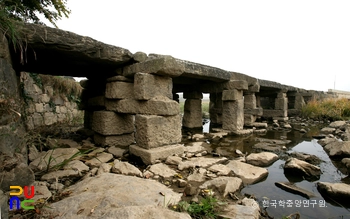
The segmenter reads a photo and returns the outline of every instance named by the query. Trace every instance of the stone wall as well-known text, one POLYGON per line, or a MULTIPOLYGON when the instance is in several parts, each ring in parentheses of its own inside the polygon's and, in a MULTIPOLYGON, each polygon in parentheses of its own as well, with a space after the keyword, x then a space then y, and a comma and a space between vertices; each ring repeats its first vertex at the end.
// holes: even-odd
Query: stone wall
MULTIPOLYGON (((26 126, 28 130, 44 126, 52 125, 58 123, 71 123, 75 120, 78 120, 82 115, 84 113, 78 110, 77 97, 73 98, 68 98, 70 94, 62 94, 57 88, 55 89, 52 85, 48 85, 37 82, 41 78, 37 75, 24 72, 21 72, 20 79, 23 91, 23 97, 26 103, 25 106, 26 119, 25 120, 26 126)), ((64 80, 70 80, 68 79, 63 79, 61 83, 64 83, 64 80)), ((48 77, 56 77, 54 76, 45 76, 48 77)))

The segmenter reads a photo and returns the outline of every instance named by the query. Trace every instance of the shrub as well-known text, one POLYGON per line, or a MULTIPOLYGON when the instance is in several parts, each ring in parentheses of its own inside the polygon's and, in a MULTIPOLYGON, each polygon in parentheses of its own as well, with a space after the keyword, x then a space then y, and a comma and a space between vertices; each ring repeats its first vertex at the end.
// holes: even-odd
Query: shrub
POLYGON ((346 119, 350 117, 350 102, 348 99, 344 98, 342 99, 327 99, 319 101, 313 100, 307 103, 302 109, 302 116, 304 117, 308 117, 312 119, 322 119, 337 120, 346 119))

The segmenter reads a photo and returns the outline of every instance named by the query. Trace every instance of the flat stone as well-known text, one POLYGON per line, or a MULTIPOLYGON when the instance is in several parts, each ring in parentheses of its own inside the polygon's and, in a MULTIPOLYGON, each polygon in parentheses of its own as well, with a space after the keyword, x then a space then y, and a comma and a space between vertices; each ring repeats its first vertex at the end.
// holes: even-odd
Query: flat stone
POLYGON ((240 178, 236 177, 223 177, 223 176, 205 182, 199 187, 200 189, 215 188, 220 192, 223 197, 225 197, 230 193, 234 193, 240 189, 243 185, 242 181, 240 178))
POLYGON ((127 77, 130 77, 139 72, 148 73, 153 73, 159 75, 167 76, 172 77, 177 77, 181 75, 185 70, 185 67, 183 63, 179 62, 174 58, 170 56, 158 56, 160 57, 153 58, 141 63, 137 63, 129 66, 126 66, 123 71, 123 75, 127 77))
POLYGON ((316 196, 313 193, 301 188, 300 188, 293 184, 289 182, 276 182, 275 185, 280 188, 286 191, 291 192, 291 193, 300 195, 308 199, 309 199, 316 196))
POLYGON ((224 208, 222 212, 224 212, 219 214, 220 217, 230 219, 259 219, 260 215, 260 211, 256 207, 240 205, 236 204, 238 205, 229 205, 224 208))
POLYGON ((126 175, 142 177, 143 175, 141 171, 138 168, 131 164, 127 162, 120 162, 119 160, 115 160, 112 168, 112 172, 115 173, 126 175))
POLYGON ((45 199, 43 200, 49 199, 52 195, 52 194, 47 187, 46 183, 44 182, 35 181, 33 185, 34 185, 35 190, 35 194, 33 198, 30 198, 35 201, 35 202, 40 199, 45 199))
POLYGON ((260 181, 265 178, 267 177, 268 173, 267 169, 259 167, 255 167, 255 166, 238 161, 232 160, 227 165, 233 172, 235 175, 242 179, 243 183, 246 184, 253 184, 260 181))
POLYGON ((180 144, 177 144, 173 145, 169 145, 156 148, 149 149, 145 149, 140 147, 136 145, 130 145, 129 149, 130 153, 136 156, 140 157, 145 164, 153 164, 158 160, 164 160, 169 156, 176 154, 179 155, 184 153, 184 146, 180 144))
POLYGON ((295 158, 289 158, 286 162, 284 166, 284 169, 286 173, 297 174, 300 176, 304 176, 311 179, 320 177, 321 172, 320 168, 316 166, 306 162, 295 158))
POLYGON ((41 180, 50 182, 51 183, 57 181, 55 180, 59 180, 59 181, 71 178, 78 177, 80 176, 79 171, 70 169, 68 170, 60 170, 52 172, 45 174, 41 177, 41 180))
POLYGON ((329 138, 328 137, 318 140, 318 142, 317 143, 324 147, 326 145, 332 142, 338 141, 338 140, 334 138, 329 138))
POLYGON ((78 149, 74 148, 59 148, 51 150, 50 150, 45 153, 41 156, 39 157, 29 164, 29 166, 34 172, 39 171, 46 170, 48 167, 51 168, 62 163, 63 162, 71 158, 75 155, 79 153, 80 153, 78 149))
POLYGON ((277 152, 281 151, 283 146, 281 145, 274 144, 263 142, 259 142, 252 146, 253 149, 256 149, 266 151, 273 152, 277 152))
POLYGON ((335 141, 330 143, 325 146, 324 145, 324 149, 327 153, 328 151, 329 156, 350 157, 350 141, 335 141))
POLYGON ((113 160, 113 155, 109 153, 101 152, 103 153, 99 153, 96 158, 92 158, 92 159, 85 162, 85 164, 91 167, 91 168, 95 167, 99 167, 102 163, 105 163, 111 160, 112 158, 113 160))
POLYGON ((273 163, 277 160, 278 160, 278 156, 276 154, 269 152, 263 152, 259 153, 253 153, 249 154, 246 158, 246 162, 253 165, 263 167, 271 165, 273 163))
POLYGON ((177 165, 182 162, 182 158, 178 156, 170 156, 166 158, 165 163, 165 164, 172 165, 177 165))
MULTIPOLYGON (((129 206, 136 207, 151 206, 155 207, 159 205, 164 208, 166 204, 177 204, 181 199, 182 194, 174 192, 169 188, 153 180, 144 179, 136 177, 110 173, 106 173, 99 176, 87 178, 63 190, 64 193, 68 191, 72 192, 69 197, 54 203, 51 203, 49 207, 45 210, 60 217, 71 218, 86 218, 90 216, 97 218, 134 218, 131 212, 128 214, 123 215, 113 214, 120 208, 129 206), (80 214, 76 214, 80 209, 84 209, 80 214), (107 213, 110 217, 106 217, 107 213), (93 213, 90 212, 94 209, 93 213)), ((145 218, 147 210, 142 216, 143 217, 138 216, 135 218, 145 218)), ((155 216, 150 218, 159 218, 159 215, 155 216)), ((135 210, 134 208, 129 210, 135 210)))
POLYGON ((96 175, 100 175, 105 173, 109 173, 111 171, 112 167, 113 166, 109 163, 102 163, 99 167, 97 171, 96 175))
POLYGON ((63 169, 68 170, 76 170, 80 173, 84 173, 88 171, 89 171, 89 167, 82 162, 78 160, 73 160, 69 162, 63 167, 63 169))
POLYGON ((206 148, 201 145, 206 144, 205 142, 196 142, 194 143, 193 144, 189 146, 185 146, 185 152, 192 153, 198 153, 202 152, 206 150, 206 148))
POLYGON ((123 155, 126 150, 126 149, 121 148, 113 146, 111 147, 109 147, 107 151, 112 154, 113 154, 114 157, 119 158, 123 157, 123 155))
POLYGON ((349 184, 341 183, 337 183, 321 182, 317 182, 317 188, 319 192, 327 197, 331 197, 331 198, 336 200, 341 203, 348 204, 348 201, 350 197, 350 186, 349 184))
POLYGON ((177 172, 166 165, 167 164, 160 163, 156 164, 155 164, 150 167, 149 171, 164 178, 169 178, 174 176, 177 172))
POLYGON ((208 168, 208 170, 215 173, 220 176, 225 176, 229 175, 229 174, 231 171, 231 169, 225 165, 221 164, 214 164, 214 165, 208 168))
POLYGON ((319 165, 322 161, 321 159, 314 155, 312 155, 300 152, 292 152, 290 155, 293 157, 298 159, 309 163, 315 165, 319 165))
POLYGON ((111 111, 115 111, 120 113, 131 114, 139 114, 158 115, 162 115, 166 116, 173 115, 177 115, 180 113, 180 109, 179 104, 175 101, 163 96, 158 96, 146 101, 141 101, 133 99, 113 100, 106 100, 106 109, 111 111))
POLYGON ((220 163, 227 161, 227 158, 212 158, 200 157, 196 157, 183 162, 178 165, 178 169, 181 170, 182 170, 195 167, 201 167, 206 168, 215 164, 220 163))

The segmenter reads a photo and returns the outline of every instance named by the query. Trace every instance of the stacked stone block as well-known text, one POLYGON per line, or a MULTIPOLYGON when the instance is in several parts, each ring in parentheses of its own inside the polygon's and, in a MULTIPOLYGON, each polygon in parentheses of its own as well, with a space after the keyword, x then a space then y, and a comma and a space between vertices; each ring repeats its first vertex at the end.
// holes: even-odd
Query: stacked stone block
POLYGON ((288 120, 288 100, 287 96, 286 91, 282 90, 277 94, 277 98, 275 100, 275 110, 277 110, 279 114, 278 116, 274 116, 273 119, 276 120, 280 121, 284 121, 288 120))
POLYGON ((202 126, 202 106, 201 108, 202 100, 203 96, 201 92, 195 91, 191 92, 184 92, 185 103, 184 108, 184 112, 183 121, 182 125, 187 128, 201 128, 202 126))
POLYGON ((102 145, 112 145, 121 147, 128 146, 131 154, 141 157, 144 163, 149 164, 153 163, 158 159, 164 159, 171 154, 183 152, 183 146, 177 144, 181 141, 181 118, 179 112, 179 106, 177 102, 172 100, 172 78, 167 76, 161 76, 148 73, 136 72, 132 80, 122 76, 116 76, 107 80, 105 96, 105 110, 94 113, 92 129, 96 132, 94 140, 102 145))
POLYGON ((210 93, 210 102, 209 106, 210 120, 211 124, 218 125, 222 125, 222 117, 223 107, 222 94, 221 92, 219 93, 210 93))
POLYGON ((70 122, 81 113, 78 109, 77 103, 73 101, 69 101, 67 97, 60 95, 54 95, 59 92, 55 90, 50 86, 45 86, 41 88, 35 83, 33 79, 29 74, 25 72, 21 72, 20 80, 23 85, 25 96, 23 97, 27 102, 26 115, 27 113, 26 125, 29 130, 57 123, 70 122))
POLYGON ((244 94, 244 123, 246 126, 250 126, 253 125, 257 118, 261 116, 263 113, 263 111, 261 107, 258 107, 258 102, 255 93, 259 91, 260 87, 259 84, 254 84, 256 85, 249 86, 247 91, 244 94))
POLYGON ((223 108, 223 129, 231 131, 238 131, 243 129, 244 123, 244 109, 243 90, 248 90, 248 85, 246 81, 236 80, 231 80, 224 84, 224 89, 222 94, 223 108))

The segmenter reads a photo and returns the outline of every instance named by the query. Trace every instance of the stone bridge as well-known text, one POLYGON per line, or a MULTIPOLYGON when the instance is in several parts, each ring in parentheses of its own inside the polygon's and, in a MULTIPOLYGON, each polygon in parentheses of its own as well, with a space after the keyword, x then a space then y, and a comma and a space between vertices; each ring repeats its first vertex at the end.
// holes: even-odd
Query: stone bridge
POLYGON ((238 134, 243 133, 248 129, 262 124, 256 122, 258 118, 271 118, 275 120, 287 121, 289 116, 297 114, 303 105, 312 98, 323 98, 328 96, 325 92, 310 91, 252 77, 239 73, 227 71, 209 66, 182 60, 165 55, 149 54, 138 52, 134 54, 125 49, 101 43, 88 37, 80 36, 70 32, 31 24, 27 24, 22 29, 26 49, 23 53, 9 45, 13 69, 18 73, 23 71, 54 75, 63 75, 89 78, 81 83, 84 89, 81 108, 85 111, 85 127, 95 131, 94 140, 96 144, 129 148, 131 153, 141 157, 146 164, 154 163, 158 159, 163 159, 170 155, 183 153, 183 146, 179 144, 182 137, 182 128, 202 128, 202 110, 201 105, 204 92, 210 94, 210 117, 211 125, 220 126, 229 132, 238 134), (178 95, 181 91, 185 99, 184 116, 180 115, 178 95))

